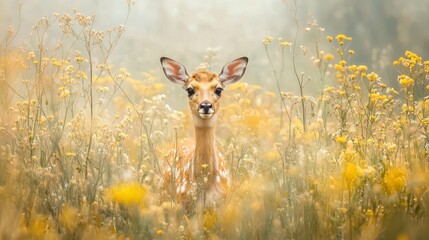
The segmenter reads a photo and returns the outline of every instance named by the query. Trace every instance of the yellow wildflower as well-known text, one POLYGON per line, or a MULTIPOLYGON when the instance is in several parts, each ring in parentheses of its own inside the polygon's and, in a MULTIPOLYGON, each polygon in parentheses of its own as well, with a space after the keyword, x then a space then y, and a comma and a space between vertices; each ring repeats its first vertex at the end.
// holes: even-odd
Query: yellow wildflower
POLYGON ((384 101, 388 98, 386 97, 388 96, 377 93, 370 93, 370 98, 371 102, 375 102, 374 103, 378 101, 384 101))
POLYGON ((127 137, 126 133, 122 132, 119 132, 117 136, 117 140, 120 141, 126 138, 127 137))
POLYGON ((377 80, 378 79, 378 75, 376 73, 372 72, 368 74, 367 73, 366 79, 367 77, 368 81, 373 82, 377 80))
POLYGON ((66 152, 65 156, 66 154, 66 157, 72 157, 76 156, 76 153, 74 152, 66 152))
POLYGON ((405 53, 405 56, 407 57, 400 57, 398 60, 394 61, 394 65, 397 64, 402 63, 403 66, 408 68, 412 71, 415 71, 414 67, 417 65, 421 65, 422 58, 416 54, 412 52, 407 50, 405 53))
POLYGON ((343 41, 347 38, 346 35, 342 34, 338 34, 336 37, 337 41, 343 41))
POLYGON ((336 142, 342 144, 343 144, 347 142, 347 138, 344 136, 337 136, 335 139, 336 142))
POLYGON ((67 89, 63 87, 61 87, 57 90, 59 90, 58 97, 59 95, 59 98, 63 99, 68 97, 69 95, 70 97, 70 91, 67 89))
POLYGON ((345 36, 347 35, 342 34, 338 34, 336 37, 336 38, 340 45, 343 45, 345 40, 350 41, 352 41, 352 38, 350 37, 345 36))
POLYGON ((354 55, 355 53, 355 51, 354 50, 350 50, 348 51, 350 55, 354 55))
POLYGON ((363 65, 361 65, 357 67, 357 70, 360 71, 367 71, 367 66, 363 65))
POLYGON ((327 86, 324 90, 324 92, 331 92, 336 88, 334 88, 330 86, 328 88, 327 86))
POLYGON ((272 42, 273 38, 272 36, 266 36, 264 40, 261 42, 266 46, 267 46, 272 42))
POLYGON ((385 174, 383 182, 387 193, 391 194, 399 192, 405 187, 407 178, 406 170, 405 168, 395 167, 391 167, 391 168, 387 170, 386 174, 385 174))
POLYGON ((357 66, 355 65, 350 65, 352 66, 348 66, 348 70, 354 72, 357 70, 357 66))
POLYGON ((287 47, 292 45, 292 43, 284 41, 280 41, 282 42, 279 42, 279 45, 283 48, 287 47))
POLYGON ((352 162, 345 164, 345 165, 343 173, 343 178, 346 183, 348 188, 349 188, 353 185, 358 181, 360 176, 362 175, 362 170, 353 162, 352 162))
POLYGON ((56 67, 61 67, 62 64, 59 62, 54 58, 51 60, 51 64, 56 67))
POLYGON ((147 191, 146 187, 140 184, 136 183, 123 183, 112 187, 111 188, 107 190, 107 194, 112 200, 121 204, 128 205, 143 203, 147 196, 147 191))
POLYGON ((34 59, 35 55, 36 54, 32 51, 28 53, 28 58, 30 59, 34 59))
POLYGON ((67 67, 66 65, 66 70, 67 72, 71 72, 73 69, 73 65, 68 65, 67 67))
POLYGON ((409 86, 413 85, 414 81, 413 79, 406 75, 403 74, 398 77, 399 78, 399 82, 401 86, 405 87, 409 87, 409 86))
POLYGON ((334 55, 329 53, 325 54, 323 57, 326 61, 330 61, 334 59, 334 55))
POLYGON ((74 59, 78 62, 83 62, 84 60, 84 58, 80 56, 79 56, 74 59))
POLYGON ((343 70, 343 66, 339 64, 335 64, 335 69, 338 71, 342 71, 343 70))
POLYGON ((75 75, 76 78, 84 80, 87 80, 88 78, 85 72, 81 70, 79 70, 75 75))
POLYGON ((327 38, 328 42, 332 42, 333 41, 333 37, 331 36, 327 36, 327 38))
MULTIPOLYGON (((119 70, 123 76, 124 77, 126 78, 131 76, 131 75, 127 70, 126 68, 120 68, 119 70)), ((147 76, 149 77, 151 77, 146 74, 148 73, 146 73, 143 74, 147 76)))

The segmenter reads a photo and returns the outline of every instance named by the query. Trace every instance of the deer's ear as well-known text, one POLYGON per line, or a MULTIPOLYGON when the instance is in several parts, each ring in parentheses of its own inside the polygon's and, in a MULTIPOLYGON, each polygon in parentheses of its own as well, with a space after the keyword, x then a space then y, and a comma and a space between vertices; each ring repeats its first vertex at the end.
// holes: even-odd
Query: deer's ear
POLYGON ((241 57, 225 65, 222 70, 219 76, 220 81, 226 86, 236 82, 236 81, 240 80, 243 75, 244 75, 248 61, 248 57, 241 57))
POLYGON ((177 62, 169 58, 165 57, 161 57, 160 61, 165 75, 172 82, 180 85, 183 87, 188 79, 189 77, 184 66, 177 62))

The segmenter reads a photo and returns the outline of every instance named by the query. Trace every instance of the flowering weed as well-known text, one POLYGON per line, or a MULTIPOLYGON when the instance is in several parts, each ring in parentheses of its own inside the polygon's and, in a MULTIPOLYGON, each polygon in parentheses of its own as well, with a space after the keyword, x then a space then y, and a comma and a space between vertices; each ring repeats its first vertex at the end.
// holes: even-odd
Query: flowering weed
MULTIPOLYGON (((13 49, 9 45, 16 33, 10 28, 1 47, 0 106, 0 230, 2 237, 10 239, 185 239, 195 238, 234 239, 418 239, 429 234, 425 227, 429 222, 429 164, 429 62, 410 50, 393 62, 392 67, 398 71, 397 88, 390 86, 368 66, 355 64, 353 58, 360 50, 351 48, 354 39, 344 34, 326 36, 325 31, 314 19, 303 30, 297 20, 297 35, 291 38, 266 36, 260 47, 264 49, 276 82, 276 92, 271 92, 258 85, 240 82, 226 88, 217 127, 218 146, 227 161, 231 179, 231 188, 224 203, 188 214, 175 198, 163 192, 163 171, 171 166, 163 159, 192 133, 191 117, 187 111, 175 111, 167 103, 160 70, 148 70, 140 77, 110 63, 110 58, 125 29, 122 25, 99 31, 93 28, 97 18, 75 10, 72 14, 58 14, 40 19, 33 27, 36 45, 13 49), (287 59, 292 61, 292 71, 299 89, 298 95, 281 88, 287 59), (312 79, 306 72, 299 73, 298 57, 308 59, 318 76, 312 79), (62 37, 54 48, 45 47, 46 35, 51 31, 61 31, 62 37), (315 47, 299 46, 298 31, 314 39, 315 47), (307 94, 307 85, 316 82, 320 87, 318 94, 307 94)), ((218 50, 209 49, 201 68, 210 68, 218 50)), ((133 1, 128 1, 129 10, 133 1)))

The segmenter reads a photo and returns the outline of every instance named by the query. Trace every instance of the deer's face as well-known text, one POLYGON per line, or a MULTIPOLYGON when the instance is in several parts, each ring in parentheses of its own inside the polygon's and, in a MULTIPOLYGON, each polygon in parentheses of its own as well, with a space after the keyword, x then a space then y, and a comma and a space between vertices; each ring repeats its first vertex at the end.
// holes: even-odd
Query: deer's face
POLYGON ((240 58, 233 61, 224 66, 219 76, 217 74, 202 70, 193 73, 189 76, 186 71, 185 67, 179 63, 171 59, 163 57, 161 59, 161 63, 165 74, 169 80, 182 86, 186 90, 189 100, 190 108, 194 116, 198 119, 206 120, 211 118, 216 115, 220 104, 219 99, 221 98, 222 92, 226 86, 239 80, 243 75, 247 65, 248 59, 245 57, 240 58))
POLYGON ((189 105, 191 110, 194 115, 199 117, 203 119, 208 119, 215 115, 219 108, 219 101, 224 87, 216 74, 205 71, 199 71, 192 74, 187 81, 185 88, 187 92, 189 99, 189 105))

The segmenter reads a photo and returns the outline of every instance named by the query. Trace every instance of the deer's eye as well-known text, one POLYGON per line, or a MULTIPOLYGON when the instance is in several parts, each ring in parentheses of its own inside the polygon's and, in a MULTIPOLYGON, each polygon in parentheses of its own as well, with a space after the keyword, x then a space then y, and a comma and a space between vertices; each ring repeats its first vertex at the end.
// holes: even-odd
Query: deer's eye
POLYGON ((187 88, 186 90, 188 94, 188 97, 190 97, 195 94, 195 90, 192 88, 187 88))
POLYGON ((221 96, 221 94, 223 90, 222 88, 218 87, 217 89, 216 87, 215 93, 216 95, 221 96))

